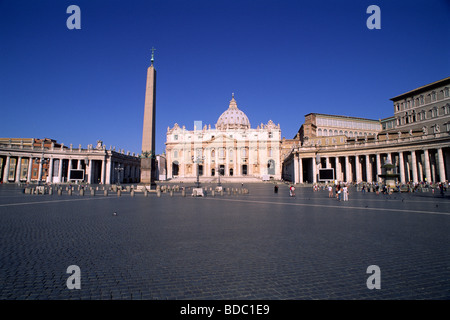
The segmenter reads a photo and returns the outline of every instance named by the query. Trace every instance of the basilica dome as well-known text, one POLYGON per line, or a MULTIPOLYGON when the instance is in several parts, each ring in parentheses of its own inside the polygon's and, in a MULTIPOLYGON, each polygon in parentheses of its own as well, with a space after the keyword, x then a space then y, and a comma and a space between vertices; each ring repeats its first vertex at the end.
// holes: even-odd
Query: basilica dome
POLYGON ((229 105, 229 107, 226 111, 222 113, 218 120, 216 124, 216 128, 221 130, 230 129, 250 129, 250 123, 248 118, 245 113, 237 108, 237 104, 235 100, 233 95, 229 105))

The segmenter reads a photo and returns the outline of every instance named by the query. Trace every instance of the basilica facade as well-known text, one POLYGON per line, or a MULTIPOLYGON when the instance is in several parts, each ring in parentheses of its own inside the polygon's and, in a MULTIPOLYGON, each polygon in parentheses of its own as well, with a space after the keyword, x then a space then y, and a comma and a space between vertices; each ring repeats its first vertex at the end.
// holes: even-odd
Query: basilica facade
POLYGON ((213 129, 210 125, 204 125, 200 122, 196 122, 193 130, 187 130, 184 126, 180 127, 177 123, 172 127, 167 129, 166 138, 167 179, 182 179, 199 177, 203 179, 208 178, 214 179, 220 176, 224 179, 233 177, 246 178, 255 178, 260 180, 281 179, 281 133, 280 126, 275 124, 270 120, 265 124, 260 124, 256 128, 252 128, 249 120, 245 113, 237 107, 237 103, 233 95, 228 107, 219 117, 213 129))

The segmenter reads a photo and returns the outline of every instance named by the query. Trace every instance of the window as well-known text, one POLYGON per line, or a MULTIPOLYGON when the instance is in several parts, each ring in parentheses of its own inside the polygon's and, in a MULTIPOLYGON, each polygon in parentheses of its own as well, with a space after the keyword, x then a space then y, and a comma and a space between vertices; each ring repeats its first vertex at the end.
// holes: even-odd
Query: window
POLYGON ((431 108, 431 117, 437 117, 438 115, 437 108, 433 108, 432 110, 431 108))
POLYGON ((449 97, 450 96, 450 92, 448 91, 450 91, 448 87, 447 87, 445 88, 444 89, 444 97, 449 97))
POLYGON ((419 98, 420 100, 420 104, 424 104, 424 97, 422 94, 419 98))
POLYGON ((450 132, 450 122, 448 122, 444 124, 445 127, 447 132, 450 132))
POLYGON ((178 135, 174 135, 174 140, 178 140, 178 135))
POLYGON ((214 160, 215 156, 215 151, 214 148, 211 152, 211 158, 213 158, 214 160))
POLYGON ((434 90, 431 94, 431 97, 432 101, 436 101, 436 93, 434 90))
POLYGON ((178 158, 178 151, 176 150, 174 150, 173 155, 174 158, 178 158))

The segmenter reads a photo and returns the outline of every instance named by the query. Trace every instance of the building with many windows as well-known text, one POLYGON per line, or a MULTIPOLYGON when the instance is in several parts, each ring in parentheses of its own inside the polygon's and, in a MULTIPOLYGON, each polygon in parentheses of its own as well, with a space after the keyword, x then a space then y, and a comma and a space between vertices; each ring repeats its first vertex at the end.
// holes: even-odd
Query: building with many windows
POLYGON ((228 108, 220 115, 214 129, 209 125, 203 125, 200 121, 195 123, 194 130, 189 130, 176 124, 171 128, 167 128, 166 142, 167 178, 172 179, 176 178, 181 179, 198 177, 209 178, 218 177, 219 174, 226 177, 253 177, 259 179, 281 179, 281 133, 280 126, 275 124, 270 120, 265 124, 258 125, 256 129, 251 128, 250 121, 243 111, 239 109, 233 95, 228 108))
POLYGON ((380 182, 383 166, 388 163, 394 165, 394 171, 398 176, 399 182, 443 182, 448 180, 450 169, 450 77, 448 77, 397 96, 392 99, 394 107, 394 116, 378 121, 371 120, 328 115, 308 114, 296 138, 297 142, 283 160, 283 178, 296 183, 318 183, 318 171, 323 168, 334 169, 336 180, 344 182, 380 182), (342 120, 346 127, 340 127, 338 118, 342 120))

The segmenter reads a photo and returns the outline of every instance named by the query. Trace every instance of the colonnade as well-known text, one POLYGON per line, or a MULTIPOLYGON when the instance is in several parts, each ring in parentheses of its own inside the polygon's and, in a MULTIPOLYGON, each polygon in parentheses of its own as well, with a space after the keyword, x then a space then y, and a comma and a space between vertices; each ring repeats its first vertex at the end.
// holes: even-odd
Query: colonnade
POLYGON ((50 155, 17 153, 17 152, 0 153, 0 174, 2 183, 37 182, 61 183, 73 180, 79 180, 91 184, 95 183, 108 184, 120 182, 139 182, 140 172, 139 158, 128 161, 121 159, 115 159, 104 152, 102 156, 96 155, 73 155, 69 156, 56 154, 50 155), (84 174, 83 179, 76 179, 70 175, 72 169, 82 170, 84 174))
POLYGON ((384 174, 383 166, 388 163, 394 165, 394 174, 397 174, 399 183, 414 182, 414 183, 425 182, 443 182, 448 180, 450 169, 450 152, 449 147, 423 148, 408 150, 399 149, 381 150, 356 150, 352 153, 348 152, 317 152, 313 153, 309 152, 294 152, 292 175, 291 179, 294 183, 319 182, 319 170, 325 168, 330 168, 334 169, 335 175, 335 180, 343 182, 380 182, 380 175, 384 174))

